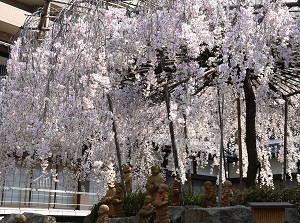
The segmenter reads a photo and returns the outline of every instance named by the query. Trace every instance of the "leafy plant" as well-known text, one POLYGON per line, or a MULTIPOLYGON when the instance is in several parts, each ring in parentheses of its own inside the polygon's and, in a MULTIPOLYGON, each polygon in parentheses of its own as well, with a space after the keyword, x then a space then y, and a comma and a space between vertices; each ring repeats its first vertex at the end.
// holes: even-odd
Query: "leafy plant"
POLYGON ((129 194, 124 198, 124 207, 125 215, 128 216, 135 216, 142 207, 144 202, 145 196, 146 198, 146 193, 139 191, 138 192, 129 194))
POLYGON ((197 205, 202 207, 206 207, 206 204, 205 195, 201 193, 195 194, 191 193, 187 192, 189 193, 184 193, 184 205, 197 205))
POLYGON ((280 200, 285 202, 289 202, 295 205, 295 206, 298 210, 300 213, 300 189, 299 187, 297 188, 286 188, 282 190, 281 189, 279 193, 280 197, 280 200))
POLYGON ((300 188, 288 188, 275 190, 271 187, 263 185, 263 186, 259 187, 246 189, 242 191, 239 191, 235 192, 231 200, 231 205, 243 205, 247 203, 248 202, 289 202, 295 205, 299 212, 300 210, 300 188))
POLYGON ((84 218, 84 223, 92 223, 96 222, 98 215, 98 211, 100 204, 101 203, 96 203, 98 204, 94 204, 91 209, 91 213, 84 218))
MULTIPOLYGON (((140 192, 139 190, 139 192, 128 194, 124 199, 124 211, 126 216, 135 216, 141 208, 143 205, 146 194, 147 193, 140 192)), ((85 223, 92 223, 96 222, 98 216, 98 212, 99 206, 102 204, 98 203, 96 204, 94 204, 91 209, 91 213, 85 217, 84 222, 85 223)))

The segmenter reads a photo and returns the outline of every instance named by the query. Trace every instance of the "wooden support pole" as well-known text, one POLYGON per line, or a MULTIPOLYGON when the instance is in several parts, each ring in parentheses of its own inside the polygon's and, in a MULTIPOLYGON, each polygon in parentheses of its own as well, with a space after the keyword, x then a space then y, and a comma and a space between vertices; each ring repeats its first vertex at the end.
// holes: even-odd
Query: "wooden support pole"
POLYGON ((225 179, 227 180, 229 177, 229 162, 228 164, 225 154, 225 150, 223 146, 223 164, 225 179), (227 165, 226 167, 226 163, 227 161, 227 165), (228 170, 228 175, 227 173, 228 170))
MULTIPOLYGON (((288 1, 284 2, 284 5, 288 7, 288 8, 297 7, 297 6, 300 7, 300 1, 298 0, 299 1, 294 0, 296 1, 290 2, 288 1)), ((265 6, 261 4, 255 4, 253 7, 256 9, 262 8, 265 6)), ((236 4, 238 5, 230 5, 229 8, 230 9, 238 8, 240 4, 236 4)))
MULTIPOLYGON (((189 168, 187 174, 188 185, 188 189, 190 193, 193 191, 192 188, 192 181, 191 172, 191 168, 189 168)), ((184 127, 185 141, 187 140, 187 118, 185 114, 183 114, 184 121, 185 123, 184 127)), ((189 153, 187 145, 186 146, 186 151, 189 161, 190 162, 191 162, 189 158, 189 153)))
POLYGON ((219 176, 218 195, 218 207, 221 207, 222 205, 222 182, 223 164, 223 154, 224 150, 223 139, 223 117, 224 99, 224 95, 220 96, 220 93, 218 88, 218 107, 220 131, 220 153, 219 172, 219 176))
MULTIPOLYGON (((114 137, 116 149, 117 154, 118 164, 119 169, 121 178, 121 184, 123 188, 124 193, 125 197, 127 195, 125 183, 125 179, 122 166, 121 159, 120 149, 117 135, 116 126, 114 118, 113 117, 112 128, 113 126, 114 137)), ((111 99, 109 94, 107 94, 107 101, 108 99, 109 108, 112 114, 113 114, 113 107, 111 99)))
MULTIPOLYGON (((169 121, 169 125, 170 135, 171 139, 173 156, 174 158, 175 169, 177 172, 179 168, 178 161, 178 155, 175 140, 174 128, 172 120, 170 120, 170 99, 169 95, 168 86, 169 85, 165 84, 165 96, 167 112, 167 116, 169 121)), ((184 205, 183 202, 183 197, 182 184, 180 181, 178 185, 179 195, 179 201, 180 205, 184 205)))
POLYGON ((46 35, 45 34, 44 28, 46 28, 48 27, 48 20, 47 15, 49 14, 51 1, 49 0, 45 0, 43 8, 41 13, 41 17, 38 25, 38 29, 40 30, 38 37, 38 38, 42 38, 46 35))
POLYGON ((244 188, 243 187, 243 167, 242 150, 242 145, 241 128, 241 110, 240 99, 238 96, 237 101, 237 110, 238 128, 238 141, 239 159, 239 173, 240 185, 240 189, 244 188))
POLYGON ((286 174, 287 170, 286 172, 287 166, 287 129, 288 113, 288 98, 286 97, 284 97, 285 102, 284 119, 284 154, 283 171, 283 188, 287 187, 286 186, 286 174))

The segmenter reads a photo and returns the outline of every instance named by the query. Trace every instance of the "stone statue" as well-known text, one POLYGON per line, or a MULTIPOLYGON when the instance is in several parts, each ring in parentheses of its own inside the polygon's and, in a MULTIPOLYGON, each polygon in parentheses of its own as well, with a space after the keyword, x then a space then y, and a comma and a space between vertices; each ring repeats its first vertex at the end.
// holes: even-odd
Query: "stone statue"
POLYGON ((124 166, 123 169, 125 181, 126 190, 127 194, 133 193, 132 192, 132 180, 131 167, 129 166, 124 166))
POLYGON ((114 211, 113 217, 121 217, 125 216, 123 205, 124 203, 124 192, 122 186, 119 184, 117 184, 116 187, 116 193, 112 199, 111 203, 112 203, 114 211))
POLYGON ((109 183, 108 185, 108 189, 105 196, 100 200, 100 204, 104 204, 108 206, 109 207, 109 211, 108 213, 109 217, 112 217, 114 213, 114 211, 113 206, 111 202, 112 202, 112 198, 114 197, 116 193, 116 187, 109 183))
POLYGON ((222 206, 230 206, 230 198, 233 194, 232 187, 232 183, 228 180, 227 180, 223 183, 222 190, 222 206))
POLYGON ((139 211, 138 213, 139 219, 139 223, 150 223, 150 221, 154 211, 154 208, 152 202, 152 197, 148 195, 145 198, 143 206, 139 211))
POLYGON ((212 183, 211 181, 207 181, 204 183, 205 191, 205 199, 207 203, 207 207, 209 208, 211 207, 215 207, 216 205, 216 192, 215 188, 212 183))
POLYGON ((154 222, 157 223, 166 223, 170 222, 170 220, 168 216, 168 189, 168 185, 167 185, 163 183, 161 185, 160 183, 158 190, 155 201, 154 201, 153 205, 156 209, 156 218, 154 222))
POLYGON ((165 181, 163 177, 159 175, 160 171, 160 167, 156 165, 151 167, 151 173, 152 175, 148 177, 147 181, 146 186, 147 195, 150 195, 152 197, 153 201, 155 200, 157 191, 160 184, 164 183, 165 181))
POLYGON ((179 193, 178 182, 175 178, 174 181, 172 188, 172 204, 173 206, 177 206, 180 205, 179 197, 179 193))
POLYGON ((22 214, 19 214, 15 215, 16 216, 12 219, 13 220, 9 222, 12 223, 26 223, 26 217, 22 214))
POLYGON ((98 212, 98 217, 96 223, 109 223, 109 214, 108 216, 109 211, 109 207, 106 205, 100 205, 98 212))

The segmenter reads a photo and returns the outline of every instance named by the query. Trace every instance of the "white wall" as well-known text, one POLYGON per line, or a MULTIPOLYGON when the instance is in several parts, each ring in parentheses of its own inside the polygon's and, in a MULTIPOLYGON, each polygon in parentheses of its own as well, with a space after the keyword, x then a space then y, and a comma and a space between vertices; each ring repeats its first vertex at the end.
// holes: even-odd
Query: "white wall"
POLYGON ((10 5, 0 2, 1 13, 0 16, 0 21, 7 23, 12 25, 18 27, 22 26, 26 18, 26 14, 28 14, 28 12, 10 5))
POLYGON ((208 162, 208 166, 207 164, 204 168, 202 168, 198 166, 197 165, 196 172, 197 170, 196 174, 202 175, 213 176, 211 177, 216 177, 218 173, 218 167, 216 166, 212 168, 211 166, 212 162, 210 159, 208 162))
POLYGON ((5 65, 7 64, 7 60, 9 60, 7 58, 3 57, 0 56, 0 64, 5 65))
POLYGON ((239 178, 239 174, 236 172, 239 170, 239 166, 238 162, 234 163, 228 163, 230 164, 226 166, 227 173, 229 173, 228 177, 231 178, 239 178), (229 165, 229 169, 228 167, 229 165))
POLYGON ((282 167, 283 169, 282 163, 281 163, 276 159, 278 158, 272 158, 271 160, 270 158, 270 163, 273 175, 274 174, 282 174, 282 167))

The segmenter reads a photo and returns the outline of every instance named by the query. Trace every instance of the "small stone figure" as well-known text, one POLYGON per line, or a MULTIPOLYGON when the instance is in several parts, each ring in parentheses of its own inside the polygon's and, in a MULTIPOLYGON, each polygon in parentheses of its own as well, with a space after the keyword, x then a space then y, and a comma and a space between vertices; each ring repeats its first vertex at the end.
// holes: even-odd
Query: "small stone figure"
POLYGON ((106 205, 100 205, 98 212, 98 217, 96 223, 109 223, 109 217, 108 213, 109 211, 109 207, 106 205))
POLYGON ((22 214, 18 214, 13 218, 13 220, 9 222, 11 223, 26 223, 26 217, 22 214))
POLYGON ((166 223, 170 222, 170 220, 168 216, 168 185, 167 185, 163 183, 161 185, 160 183, 158 190, 155 201, 154 201, 153 205, 156 209, 156 218, 154 222, 157 223, 166 223))
POLYGON ((151 173, 152 175, 148 177, 146 185, 147 195, 150 195, 154 201, 156 197, 156 194, 160 184, 164 183, 165 181, 163 177, 159 175, 160 171, 160 167, 156 165, 151 167, 151 173))
POLYGON ((180 205, 179 193, 178 182, 175 178, 172 188, 172 204, 173 206, 177 206, 180 205))
POLYGON ((101 199, 100 204, 104 204, 108 206, 109 207, 109 211, 108 213, 109 217, 112 217, 114 213, 114 211, 113 206, 111 202, 112 202, 112 198, 114 197, 116 193, 116 189, 115 186, 109 183, 108 185, 108 189, 105 196, 101 199))
POLYGON ((124 166, 123 169, 125 181, 126 190, 127 194, 133 193, 132 192, 132 180, 131 167, 129 166, 124 166))
POLYGON ((154 208, 152 202, 152 197, 148 195, 145 198, 143 206, 139 211, 138 213, 139 219, 139 223, 150 223, 150 221, 154 211, 154 208))
POLYGON ((119 184, 117 184, 116 187, 116 193, 114 197, 113 197, 111 202, 113 206, 114 212, 113 217, 121 217, 125 216, 123 205, 124 203, 124 192, 122 186, 119 184))
POLYGON ((230 198, 233 194, 232 187, 232 183, 230 181, 226 180, 223 184, 222 191, 222 206, 230 206, 230 198))
POLYGON ((205 191, 205 198, 207 203, 207 207, 209 208, 211 207, 215 207, 216 205, 216 192, 214 187, 211 181, 207 181, 204 183, 205 191))

